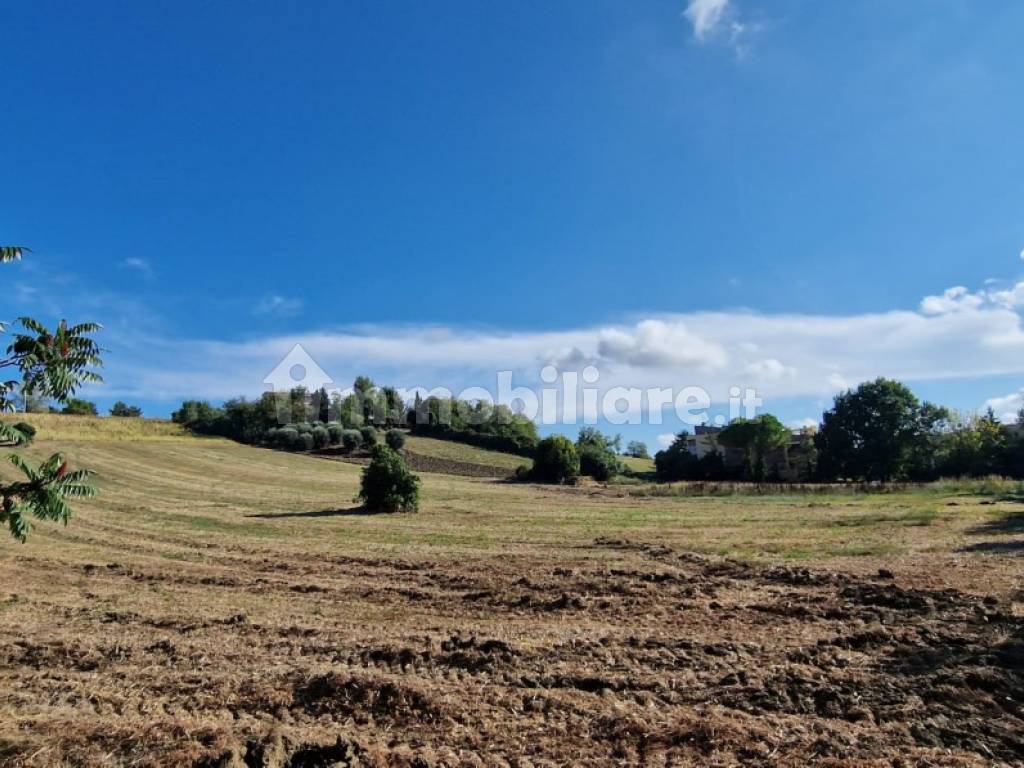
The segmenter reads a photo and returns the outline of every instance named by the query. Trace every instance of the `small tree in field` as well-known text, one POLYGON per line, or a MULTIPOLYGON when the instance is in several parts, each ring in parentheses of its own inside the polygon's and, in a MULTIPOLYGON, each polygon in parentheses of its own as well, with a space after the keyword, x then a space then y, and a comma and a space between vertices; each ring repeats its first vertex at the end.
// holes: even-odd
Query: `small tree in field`
POLYGON ((536 449, 533 468, 531 474, 532 478, 540 482, 549 483, 563 483, 579 475, 580 467, 580 460, 576 447, 567 437, 556 435, 540 441, 536 449))
POLYGON ((419 478, 409 471, 400 455, 385 445, 377 445, 373 449, 371 462, 363 471, 359 498, 367 508, 376 511, 391 513, 396 512, 414 512, 418 510, 419 496, 419 478))
POLYGON ((93 402, 78 398, 69 398, 61 411, 62 414, 71 415, 79 415, 94 416, 98 415, 98 410, 96 406, 93 402))
MULTIPOLYGON (((25 396, 37 396, 65 403, 82 383, 101 381, 100 377, 92 368, 101 365, 100 348, 89 335, 99 330, 99 325, 89 323, 70 326, 63 320, 53 332, 31 317, 20 317, 16 322, 21 332, 15 333, 5 358, 0 359, 0 368, 16 368, 22 377, 21 390, 25 396)), ((32 525, 29 517, 67 522, 72 514, 66 499, 93 496, 97 493, 88 470, 70 470, 67 461, 57 452, 37 467, 17 455, 8 457, 24 476, 23 480, 0 483, 0 524, 6 524, 14 537, 24 542, 32 525)), ((0 410, 10 411, 20 384, 17 380, 0 381, 0 410)), ((30 437, 15 426, 0 421, 0 440, 18 445, 26 443, 30 437)), ((26 249, 15 246, 0 246, 0 264, 20 260, 26 249)), ((0 322, 0 332, 6 331, 6 324, 0 322)))
POLYGON ((649 459, 650 457, 649 451, 646 443, 633 440, 627 446, 626 451, 626 455, 634 458, 649 459))
POLYGON ((116 401, 110 410, 110 415, 116 417, 141 417, 142 415, 141 407, 128 405, 122 401, 116 401))

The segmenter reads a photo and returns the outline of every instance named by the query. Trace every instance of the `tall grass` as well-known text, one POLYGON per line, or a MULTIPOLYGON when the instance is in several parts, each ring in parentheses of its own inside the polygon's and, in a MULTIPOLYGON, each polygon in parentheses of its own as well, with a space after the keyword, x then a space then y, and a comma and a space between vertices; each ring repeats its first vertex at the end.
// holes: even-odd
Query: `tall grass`
POLYGON ((960 494, 994 496, 1001 498, 1011 498, 1020 499, 1024 498, 1024 481, 993 475, 979 478, 962 477, 956 478, 944 478, 938 481, 933 485, 940 491, 950 494, 960 494))

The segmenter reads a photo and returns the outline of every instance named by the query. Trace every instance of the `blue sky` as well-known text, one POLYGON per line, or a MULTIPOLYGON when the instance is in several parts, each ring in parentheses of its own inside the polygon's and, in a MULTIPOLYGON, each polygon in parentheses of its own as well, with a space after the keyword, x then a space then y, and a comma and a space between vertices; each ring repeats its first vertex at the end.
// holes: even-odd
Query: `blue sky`
MULTIPOLYGON (((763 389, 767 407, 791 421, 817 417, 836 389, 879 374, 905 377, 924 397, 973 409, 993 398, 1007 411, 1020 403, 1024 250, 1024 104, 1020 98, 1022 3, 965 0, 829 3, 806 0, 721 0, 561 3, 519 1, 487 3, 1 3, 5 66, 0 82, 0 150, 6 183, 0 189, 0 242, 32 246, 32 259, 7 271, 11 305, 5 313, 103 321, 107 386, 89 394, 105 405, 119 397, 143 404, 148 414, 167 414, 183 396, 254 395, 289 345, 300 340, 340 383, 361 370, 400 385, 494 386, 493 370, 504 362, 528 382, 544 362, 596 361, 609 385, 706 386, 718 400, 728 383, 763 389)), ((621 428, 622 433, 653 440, 672 426, 621 428)))

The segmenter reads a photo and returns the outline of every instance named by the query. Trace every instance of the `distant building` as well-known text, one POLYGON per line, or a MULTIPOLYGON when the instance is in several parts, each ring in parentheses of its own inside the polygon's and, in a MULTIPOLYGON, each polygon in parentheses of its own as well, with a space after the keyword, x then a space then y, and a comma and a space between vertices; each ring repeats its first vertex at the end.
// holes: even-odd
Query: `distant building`
MULTIPOLYGON (((768 476, 787 482, 793 482, 808 479, 813 473, 813 460, 816 452, 813 443, 813 438, 817 431, 817 427, 806 427, 801 429, 792 431, 789 443, 781 448, 769 452, 765 459, 768 476)), ((694 434, 685 436, 686 449, 700 460, 710 453, 721 453, 726 468, 738 472, 743 470, 746 459, 744 451, 721 445, 718 439, 723 427, 701 425, 695 427, 694 434)))

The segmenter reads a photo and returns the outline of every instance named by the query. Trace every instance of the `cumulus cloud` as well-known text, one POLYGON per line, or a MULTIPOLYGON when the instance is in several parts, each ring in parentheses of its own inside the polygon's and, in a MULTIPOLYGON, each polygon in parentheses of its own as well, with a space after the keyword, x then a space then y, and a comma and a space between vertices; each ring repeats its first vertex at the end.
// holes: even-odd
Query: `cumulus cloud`
MULTIPOLYGON (((334 380, 343 383, 361 372, 402 387, 485 387, 493 391, 498 371, 513 371, 517 384, 536 386, 542 366, 554 363, 562 370, 584 371, 591 365, 599 374, 598 388, 703 386, 718 404, 727 401, 730 386, 753 387, 764 400, 788 397, 828 398, 840 390, 882 374, 914 383, 944 379, 1024 374, 1024 331, 1021 326, 1023 282, 1001 291, 947 291, 916 309, 838 316, 730 311, 648 316, 626 322, 548 331, 515 331, 426 326, 374 326, 265 336, 237 342, 176 338, 148 324, 121 323, 116 336, 108 322, 103 345, 111 349, 105 374, 108 395, 174 399, 186 396, 217 398, 260 393, 264 376, 299 342, 334 380)), ((270 297, 265 311, 293 311, 299 307, 284 297, 270 297)), ((996 409, 1014 411, 1012 402, 996 409)))
POLYGON ((943 314, 951 312, 976 309, 985 303, 984 292, 972 293, 964 286, 957 286, 946 289, 941 295, 926 296, 922 301, 920 306, 923 313, 931 315, 943 314))
POLYGON ((1024 406, 1024 388, 1015 392, 1004 396, 991 398, 985 401, 982 408, 984 410, 991 408, 1001 422, 1006 423, 1014 423, 1018 421, 1018 414, 1024 406))
POLYGON ((601 331, 597 347, 598 356, 610 362, 642 367, 692 366, 703 370, 722 368, 728 362, 728 354, 720 344, 690 332, 683 321, 644 320, 631 329, 610 328, 601 331))
POLYGON ((279 317, 288 317, 296 315, 301 311, 303 304, 301 299, 281 296, 282 295, 272 295, 262 299, 254 308, 254 313, 260 315, 271 315, 279 317))
POLYGON ((659 446, 664 449, 670 447, 676 438, 676 433, 665 433, 663 434, 659 434, 656 439, 659 446))

